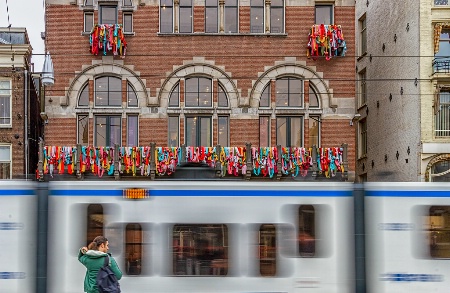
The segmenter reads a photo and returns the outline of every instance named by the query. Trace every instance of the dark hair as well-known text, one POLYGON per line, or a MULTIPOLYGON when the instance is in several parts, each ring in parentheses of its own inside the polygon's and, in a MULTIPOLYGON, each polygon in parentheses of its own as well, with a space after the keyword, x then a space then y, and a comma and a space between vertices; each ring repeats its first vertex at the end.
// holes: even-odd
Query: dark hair
POLYGON ((104 243, 106 243, 108 241, 106 237, 102 236, 98 236, 88 245, 88 249, 91 250, 98 250, 99 246, 104 243))

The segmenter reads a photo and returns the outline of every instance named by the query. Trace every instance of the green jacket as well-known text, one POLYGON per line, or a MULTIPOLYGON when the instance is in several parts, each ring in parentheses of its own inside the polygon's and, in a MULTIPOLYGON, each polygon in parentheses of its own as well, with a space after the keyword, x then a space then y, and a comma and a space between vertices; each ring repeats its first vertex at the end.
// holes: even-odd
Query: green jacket
POLYGON ((99 269, 104 266, 105 258, 108 255, 109 255, 109 265, 119 281, 122 277, 122 273, 119 268, 115 260, 110 256, 112 255, 95 250, 88 250, 84 255, 81 248, 78 255, 78 259, 87 269, 84 282, 84 291, 88 293, 99 293, 96 283, 96 279, 99 269))

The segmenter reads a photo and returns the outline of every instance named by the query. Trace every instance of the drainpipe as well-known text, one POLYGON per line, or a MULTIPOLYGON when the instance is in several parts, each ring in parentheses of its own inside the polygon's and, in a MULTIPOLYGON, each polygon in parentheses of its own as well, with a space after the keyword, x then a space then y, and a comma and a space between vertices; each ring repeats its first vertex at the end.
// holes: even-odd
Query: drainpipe
POLYGON ((25 170, 25 177, 27 181, 28 179, 28 149, 29 145, 28 140, 28 96, 29 93, 28 88, 28 71, 24 69, 24 140, 25 170))

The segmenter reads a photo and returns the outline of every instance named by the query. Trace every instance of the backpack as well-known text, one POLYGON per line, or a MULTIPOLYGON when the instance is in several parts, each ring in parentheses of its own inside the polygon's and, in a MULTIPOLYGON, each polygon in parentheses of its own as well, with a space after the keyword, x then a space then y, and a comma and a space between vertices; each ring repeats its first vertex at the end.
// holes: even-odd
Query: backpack
POLYGON ((117 279, 117 278, 109 265, 109 257, 107 256, 106 255, 104 265, 99 271, 97 276, 96 281, 97 286, 100 293, 119 293, 121 292, 119 283, 117 279))

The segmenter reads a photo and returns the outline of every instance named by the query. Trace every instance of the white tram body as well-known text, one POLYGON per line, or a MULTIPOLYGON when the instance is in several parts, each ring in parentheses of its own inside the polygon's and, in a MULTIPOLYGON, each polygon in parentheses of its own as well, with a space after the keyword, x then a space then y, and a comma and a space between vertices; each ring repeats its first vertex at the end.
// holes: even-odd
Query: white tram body
POLYGON ((365 184, 366 264, 366 284, 368 293, 394 293, 443 292, 447 292, 450 287, 450 268, 449 264, 450 248, 450 185, 443 183, 373 183, 365 184))
POLYGON ((110 182, 54 182, 49 184, 48 289, 49 293, 69 293, 82 292, 85 269, 77 260, 78 249, 86 244, 87 234, 94 235, 87 229, 95 229, 95 220, 101 226, 110 244, 110 251, 124 273, 121 282, 122 292, 183 293, 208 293, 215 292, 238 293, 275 292, 298 293, 316 292, 331 293, 354 292, 354 260, 352 184, 342 183, 319 185, 315 183, 271 182, 201 181, 110 182), (199 261, 196 257, 197 249, 190 251, 194 242, 198 245, 202 237, 209 240, 208 260, 199 261), (148 191, 148 199, 124 199, 122 191, 131 188, 140 188, 148 191), (130 247, 134 247, 132 254, 139 254, 139 273, 129 271, 130 247), (300 225, 313 225, 313 236, 298 235, 300 225), (313 248, 299 248, 299 237, 303 237, 303 244, 309 241, 313 248))

